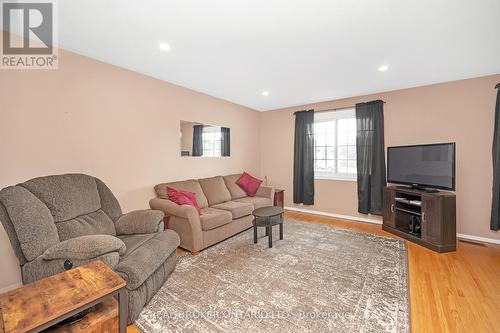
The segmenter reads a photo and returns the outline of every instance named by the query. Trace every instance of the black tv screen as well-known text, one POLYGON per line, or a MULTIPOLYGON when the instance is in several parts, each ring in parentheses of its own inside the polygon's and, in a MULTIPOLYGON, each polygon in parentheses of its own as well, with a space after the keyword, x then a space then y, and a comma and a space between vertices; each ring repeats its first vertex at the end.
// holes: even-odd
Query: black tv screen
POLYGON ((434 144, 388 147, 387 166, 387 181, 393 183, 422 186, 450 190, 455 190, 455 143, 442 143, 438 144, 434 144))

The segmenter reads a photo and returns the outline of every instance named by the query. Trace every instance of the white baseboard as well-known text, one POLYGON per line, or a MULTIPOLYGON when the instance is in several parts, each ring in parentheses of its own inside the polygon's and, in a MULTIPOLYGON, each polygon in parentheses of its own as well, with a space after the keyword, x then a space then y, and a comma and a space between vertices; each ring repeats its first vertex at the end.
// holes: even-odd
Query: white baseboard
MULTIPOLYGON (((304 209, 295 207, 291 207, 285 206, 284 208, 287 210, 295 211, 325 216, 343 219, 370 223, 377 224, 382 224, 382 221, 374 219, 353 216, 331 213, 313 210, 304 209)), ((481 242, 496 244, 500 244, 500 240, 496 239, 488 238, 477 236, 457 233, 457 238, 476 241, 481 242)))
POLYGON ((11 285, 0 288, 0 293, 1 293, 17 288, 21 286, 23 284, 20 282, 16 283, 15 283, 11 285))
POLYGON ((478 236, 470 235, 465 234, 457 233, 457 238, 459 238, 463 239, 489 243, 496 244, 500 244, 500 240, 496 239, 482 237, 478 236))
POLYGON ((381 220, 367 218, 361 217, 352 216, 325 212, 313 210, 304 209, 295 207, 289 207, 285 206, 284 209, 294 211, 319 215, 337 218, 362 222, 364 222, 376 224, 382 224, 381 220))

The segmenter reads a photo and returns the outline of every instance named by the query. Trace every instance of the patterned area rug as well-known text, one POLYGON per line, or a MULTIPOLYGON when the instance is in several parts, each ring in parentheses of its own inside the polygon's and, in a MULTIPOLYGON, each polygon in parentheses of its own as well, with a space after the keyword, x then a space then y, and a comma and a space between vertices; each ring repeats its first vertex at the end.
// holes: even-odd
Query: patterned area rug
POLYGON ((402 240, 354 232, 329 226, 286 219, 284 240, 279 240, 278 228, 274 226, 273 247, 269 250, 264 228, 259 228, 259 243, 254 245, 252 228, 197 255, 183 254, 175 271, 143 311, 136 323, 141 330, 148 333, 175 332, 409 332, 406 243, 402 240))

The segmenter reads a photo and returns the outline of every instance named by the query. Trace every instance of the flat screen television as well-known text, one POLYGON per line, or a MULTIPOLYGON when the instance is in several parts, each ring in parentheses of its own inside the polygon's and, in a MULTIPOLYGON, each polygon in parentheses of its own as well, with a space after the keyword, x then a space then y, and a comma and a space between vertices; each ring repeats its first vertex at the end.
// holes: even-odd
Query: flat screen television
POLYGON ((391 183, 410 185, 416 188, 429 188, 449 190, 455 190, 455 143, 440 143, 436 144, 430 144, 388 147, 387 156, 387 181, 391 183))

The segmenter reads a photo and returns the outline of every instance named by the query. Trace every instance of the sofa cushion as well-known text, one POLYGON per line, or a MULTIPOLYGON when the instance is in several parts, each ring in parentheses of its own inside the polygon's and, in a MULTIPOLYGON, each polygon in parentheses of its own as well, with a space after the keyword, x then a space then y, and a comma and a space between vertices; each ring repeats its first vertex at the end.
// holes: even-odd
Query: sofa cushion
POLYGON ((34 195, 25 188, 18 186, 11 186, 0 191, 0 201, 3 205, 2 210, 5 209, 9 216, 20 246, 25 258, 30 261, 42 254, 46 249, 58 243, 59 238, 53 218, 47 206, 43 203, 34 195))
POLYGON ((210 230, 221 226, 230 223, 232 220, 232 215, 230 211, 217 209, 209 207, 202 209, 202 214, 200 218, 201 225, 203 230, 210 230))
POLYGON ((207 199, 210 207, 214 205, 231 200, 231 196, 229 191, 226 186, 222 177, 220 175, 215 177, 206 178, 202 179, 199 179, 199 182, 207 199))
MULTIPOLYGON (((4 228, 7 234, 14 252, 17 257, 19 261, 19 265, 23 266, 27 261, 27 260, 21 248, 19 240, 16 231, 8 213, 0 198, 0 221, 4 228)), ((50 216, 50 211, 49 214, 50 216)), ((57 235, 57 230, 56 233, 57 235)))
POLYGON ((224 176, 224 182, 230 193, 231 197, 232 200, 242 198, 247 196, 247 195, 243 189, 236 184, 236 181, 240 178, 241 174, 234 174, 232 175, 224 176))
POLYGON ((88 236, 82 236, 63 241, 51 247, 44 252, 43 259, 47 260, 62 259, 73 259, 86 260, 95 258, 111 252, 117 252, 121 255, 125 254, 126 248, 124 242, 116 237, 108 235, 90 235, 88 236))
POLYGON ((176 249, 180 243, 179 236, 173 230, 164 230, 166 231, 150 235, 135 235, 140 237, 131 238, 125 237, 120 238, 130 246, 125 253, 114 270, 128 282, 126 288, 129 290, 134 290, 138 287, 155 272, 176 249), (142 243, 139 245, 135 244, 142 243))
POLYGON ((159 198, 165 199, 169 199, 167 192, 167 187, 172 187, 170 188, 178 189, 195 193, 196 197, 198 203, 201 208, 208 207, 208 202, 203 190, 202 189, 198 180, 191 179, 193 180, 180 181, 176 182, 166 183, 159 184, 155 186, 155 190, 159 198))
POLYGON ((116 235, 115 225, 109 216, 100 209, 95 212, 77 217, 73 219, 59 222, 55 224, 57 228, 60 240, 63 241, 71 238, 88 235, 102 234, 114 236, 116 235))
POLYGON ((235 200, 238 202, 249 203, 253 204, 254 208, 255 209, 267 206, 272 206, 272 203, 270 199, 269 198, 257 197, 247 197, 235 200))
POLYGON ((101 209, 111 218, 113 222, 117 220, 122 214, 122 211, 118 201, 107 185, 103 183, 99 178, 93 178, 95 179, 100 198, 101 209))
MULTIPOLYGON (((30 261, 21 267, 23 283, 26 284, 57 274, 64 271, 64 263, 67 259, 61 259, 45 260, 43 256, 39 256, 32 261, 30 261)), ((73 267, 76 267, 87 264, 92 261, 99 260, 112 269, 114 269, 120 260, 120 256, 118 252, 111 252, 106 254, 105 254, 89 260, 85 259, 84 260, 78 259, 71 260, 73 267)))
POLYGON ((233 220, 244 216, 250 215, 254 209, 254 208, 253 204, 249 203, 240 202, 234 201, 228 201, 223 203, 212 206, 211 208, 214 208, 224 210, 231 212, 233 220))
POLYGON ((74 219, 79 216, 94 212, 101 208, 100 198, 95 179, 91 176, 80 174, 67 174, 61 175, 41 177, 33 179, 19 185, 25 188, 32 193, 47 206, 56 222, 74 219))
POLYGON ((153 238, 156 234, 152 233, 154 234, 147 234, 125 235, 121 235, 117 236, 125 245, 126 246, 126 250, 125 254, 123 254, 124 257, 129 254, 134 252, 137 248, 141 246, 148 241, 153 238))

